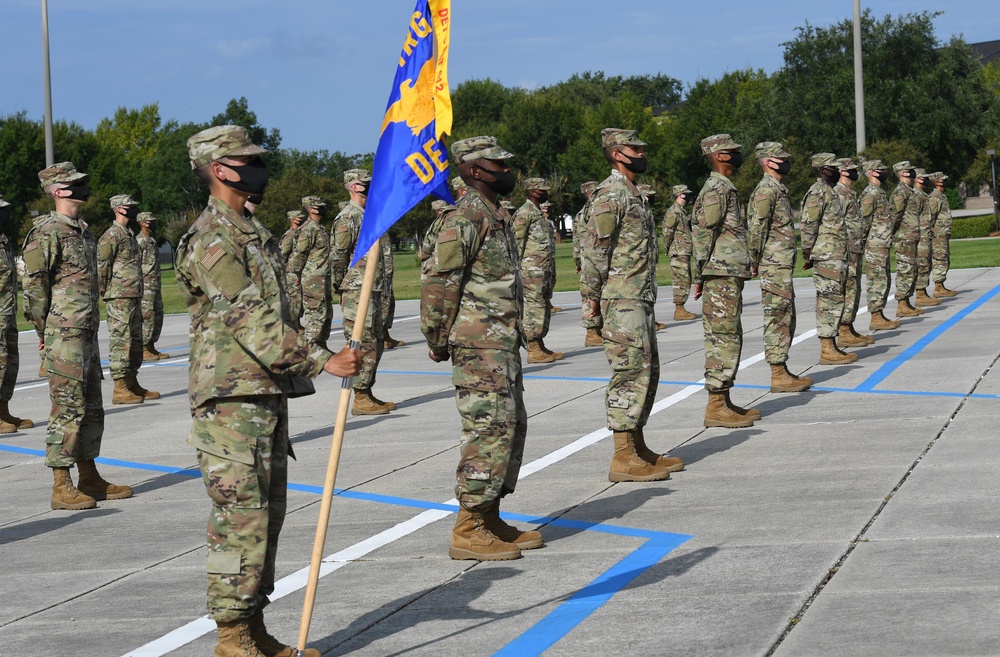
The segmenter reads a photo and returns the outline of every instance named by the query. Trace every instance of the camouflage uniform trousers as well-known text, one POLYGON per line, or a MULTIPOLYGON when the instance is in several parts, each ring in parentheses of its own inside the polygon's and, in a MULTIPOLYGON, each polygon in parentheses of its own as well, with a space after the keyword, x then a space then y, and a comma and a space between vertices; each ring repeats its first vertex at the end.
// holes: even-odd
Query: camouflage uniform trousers
POLYGON ((660 370, 653 304, 645 301, 621 299, 602 300, 602 314, 605 320, 602 332, 605 354, 611 369, 611 374, 606 393, 606 410, 609 429, 613 431, 632 431, 645 426, 652 408, 659 380, 660 370))
POLYGON ((838 336, 841 319, 844 314, 845 302, 845 286, 847 270, 847 262, 840 260, 814 261, 812 272, 817 297, 815 309, 817 325, 817 333, 820 338, 834 338, 838 336))
POLYGON ((676 305, 685 303, 690 295, 691 285, 691 277, 690 256, 682 256, 674 255, 670 257, 673 292, 673 301, 676 305))
POLYGON ((705 349, 705 388, 710 392, 723 392, 733 387, 736 374, 739 368, 743 342, 743 336, 741 319, 742 311, 742 295, 744 280, 736 277, 704 276, 702 288, 704 341, 705 349))
POLYGON ((890 284, 890 248, 875 246, 869 243, 866 247, 865 258, 865 266, 867 278, 866 289, 867 293, 868 311, 873 314, 884 310, 887 301, 890 284))
POLYGON ((141 308, 142 332, 142 344, 148 346, 153 346, 159 339, 162 329, 164 313, 161 289, 144 289, 141 308))
POLYGON ((544 338, 548 333, 551 316, 551 305, 548 300, 552 294, 546 296, 543 287, 532 283, 524 285, 523 289, 522 328, 527 340, 531 341, 544 338))
POLYGON ((917 266, 916 289, 923 290, 928 287, 930 280, 932 265, 932 230, 921 225, 920 236, 917 245, 917 266))
POLYGON ((777 267, 769 265, 761 265, 758 272, 760 277, 763 313, 765 321, 763 338, 766 361, 770 364, 782 364, 787 362, 796 327, 795 297, 793 283, 793 269, 788 267, 777 267))
POLYGON ((326 345, 331 333, 333 312, 331 300, 325 295, 321 298, 303 297, 303 311, 301 324, 306 338, 309 342, 315 344, 326 345))
POLYGON ((117 298, 106 300, 109 337, 109 363, 112 379, 117 380, 136 374, 142 363, 143 351, 143 338, 140 298, 117 298))
POLYGON ((104 412, 101 385, 102 375, 96 333, 92 330, 68 328, 46 328, 44 335, 45 349, 45 365, 48 371, 49 390, 52 407, 47 427, 45 464, 49 467, 71 467, 78 461, 94 459, 99 456, 104 427, 104 412))
POLYGON ((388 294, 383 293, 381 296, 382 323, 384 331, 387 331, 392 328, 393 324, 396 304, 396 300, 393 291, 388 294))
POLYGON ((523 383, 520 352, 452 347, 453 382, 456 387, 456 404, 462 423, 460 462, 456 471, 456 499, 468 510, 486 510, 496 500, 514 491, 522 462, 527 426, 527 415, 523 400, 523 383))
POLYGON ((264 607, 274 589, 276 548, 287 508, 287 459, 289 451, 287 403, 283 395, 215 399, 195 409, 190 443, 198 449, 197 457, 206 491, 212 503, 207 529, 208 608, 212 619, 220 623, 248 619, 264 607))
POLYGON ((17 320, 16 315, 10 314, 0 318, 0 382, 0 401, 9 402, 12 398, 19 370, 19 354, 17 320))
POLYGON ((852 324, 856 319, 860 304, 861 292, 861 281, 862 269, 861 262, 862 254, 848 252, 847 257, 847 266, 845 282, 845 296, 844 309, 841 318, 841 323, 846 324, 852 324))
POLYGON ((896 285, 895 298, 898 302, 912 297, 915 291, 916 275, 917 241, 899 241, 895 242, 896 285))
MULTIPOLYGON (((384 341, 381 308, 381 293, 373 292, 369 303, 367 316, 360 346, 364 355, 360 373, 353 380, 353 389, 358 390, 370 389, 375 384, 377 368, 384 351, 384 341)), ((342 293, 341 303, 344 316, 343 323, 345 339, 350 342, 357 314, 361 290, 347 290, 342 293)))
POLYGON ((935 234, 932 243, 932 276, 935 283, 944 283, 950 268, 950 234, 945 234, 940 235, 935 234))

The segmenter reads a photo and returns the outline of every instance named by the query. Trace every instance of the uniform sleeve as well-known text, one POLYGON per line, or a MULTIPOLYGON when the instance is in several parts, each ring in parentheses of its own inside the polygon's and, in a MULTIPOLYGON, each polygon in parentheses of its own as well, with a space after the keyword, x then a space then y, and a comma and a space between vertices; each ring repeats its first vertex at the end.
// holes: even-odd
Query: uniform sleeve
POLYGON ((765 188, 761 188, 756 192, 748 210, 748 246, 752 267, 758 267, 761 260, 766 239, 769 233, 774 207, 774 200, 772 194, 765 188))
POLYGON ((51 285, 50 272, 59 255, 59 242, 55 236, 34 231, 27 236, 22 256, 25 263, 25 275, 23 280, 24 306, 24 317, 32 323, 40 339, 43 337, 47 318, 51 304, 51 285))
POLYGON ((678 219, 677 215, 672 208, 665 213, 663 221, 663 236, 664 254, 669 257, 672 244, 675 238, 676 232, 678 225, 678 219))
POLYGON ((894 191, 890 201, 890 204, 893 216, 893 231, 898 230, 901 224, 908 204, 899 186, 904 183, 900 183, 894 191))
POLYGON ((354 244, 352 225, 348 217, 336 223, 331 234, 330 254, 331 260, 331 281, 333 289, 338 292, 349 267, 351 254, 354 244))
POLYGON ((583 212, 581 211, 574 217, 573 224, 573 259, 576 270, 580 270, 582 266, 582 249, 581 245, 582 227, 582 218, 583 212))
POLYGON ((701 284, 702 280, 702 272, 712 257, 718 232, 723 224, 722 219, 726 216, 728 202, 726 196, 713 189, 707 189, 700 195, 696 204, 694 220, 692 224, 693 257, 692 262, 692 283, 701 284))
POLYGON ((812 250, 818 237, 819 226, 824 211, 822 199, 816 192, 810 190, 803 199, 800 226, 802 249, 804 253, 812 250))
POLYGON ((98 257, 97 268, 99 288, 100 293, 103 297, 112 278, 114 262, 117 255, 117 245, 116 240, 112 239, 107 232, 100 239, 98 243, 98 257))
POLYGON ((301 278, 306 266, 308 256, 312 248, 313 236, 312 231, 301 229, 297 231, 293 241, 286 268, 286 272, 301 280, 301 278))
POLYGON ((421 328, 429 347, 436 355, 448 354, 449 336, 461 304, 464 274, 479 248, 478 234, 473 223, 456 211, 440 224, 432 253, 424 263, 421 279, 421 328))
POLYGON ((394 262, 392 248, 392 241, 388 233, 384 233, 380 239, 380 243, 382 250, 382 254, 384 271, 384 275, 389 278, 392 278, 394 270, 394 262))
POLYGON ((617 229, 622 211, 621 205, 610 193, 597 198, 590 204, 587 219, 587 225, 592 228, 594 240, 584 246, 582 255, 581 272, 582 285, 590 291, 590 300, 599 300, 607 279, 610 266, 610 261, 612 236, 617 229))
POLYGON ((528 241, 529 231, 529 217, 527 212, 518 210, 514 215, 512 219, 512 228, 517 246, 519 259, 523 260, 528 241))

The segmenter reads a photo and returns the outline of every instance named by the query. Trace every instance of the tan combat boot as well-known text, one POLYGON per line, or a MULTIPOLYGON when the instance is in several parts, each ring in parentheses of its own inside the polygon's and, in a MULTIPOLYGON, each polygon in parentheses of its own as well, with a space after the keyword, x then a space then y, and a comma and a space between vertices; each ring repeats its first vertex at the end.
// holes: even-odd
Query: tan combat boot
POLYGON ((97 471, 95 461, 91 459, 77 462, 77 466, 79 473, 78 489, 98 501, 126 499, 133 496, 133 489, 126 485, 116 485, 104 480, 97 471))
POLYGON ((754 420, 747 416, 736 412, 727 405, 724 392, 708 392, 709 400, 705 411, 704 422, 704 427, 744 428, 753 426, 754 420))
POLYGON ((636 430, 634 438, 634 447, 636 452, 640 458, 649 463, 657 466, 666 468, 668 472, 675 472, 684 470, 684 463, 682 459, 678 457, 673 457, 666 454, 659 454, 650 449, 646 444, 644 438, 644 431, 642 427, 636 430))
POLYGON ((214 657, 267 657, 258 648, 251 633, 250 624, 246 619, 232 622, 217 622, 218 632, 217 645, 213 653, 214 657))
POLYGON ((564 353, 562 352, 556 352, 549 349, 544 343, 543 339, 539 339, 539 343, 543 351, 548 354, 556 356, 556 360, 561 360, 565 358, 564 353))
POLYGON ((857 332, 853 325, 854 324, 847 324, 848 328, 854 338, 864 340, 869 345, 875 344, 875 339, 873 336, 863 335, 857 332))
POLYGON ((556 306, 550 304, 550 314, 555 314, 559 313, 563 311, 563 308, 556 306))
POLYGON ((745 416, 754 421, 760 420, 762 416, 758 409, 740 407, 731 401, 731 390, 728 389, 723 392, 726 406, 737 414, 745 416))
POLYGON ((658 332, 663 330, 667 328, 667 324, 660 322, 655 322, 654 327, 654 331, 658 332))
POLYGON ((17 426, 4 420, 0 417, 0 434, 6 434, 13 433, 17 431, 17 426))
POLYGON ((614 451, 609 470, 608 479, 612 482, 645 482, 669 479, 670 473, 665 466, 656 465, 640 457, 636 451, 635 442, 637 431, 614 431, 614 451))
POLYGON ((529 364, 534 363, 548 363, 555 362, 557 359, 554 353, 548 353, 542 348, 540 340, 532 340, 528 342, 527 357, 527 361, 529 364))
POLYGON ((161 359, 161 355, 154 352, 150 347, 146 346, 143 350, 143 362, 157 361, 161 359))
POLYGON ((857 337, 851 332, 849 324, 841 324, 839 328, 837 339, 836 339, 838 346, 849 347, 861 347, 868 346, 868 342, 858 335, 857 337))
POLYGON ((936 282, 934 290, 934 296, 938 298, 951 297, 957 296, 957 292, 946 288, 943 282, 936 282))
POLYGON ((585 347, 599 346, 603 346, 603 339, 600 330, 592 327, 587 329, 585 340, 585 347))
POLYGON ((882 310, 872 313, 869 328, 869 330, 875 331, 880 330, 891 330, 899 328, 900 322, 886 318, 882 310))
POLYGON ((405 344, 405 341, 399 340, 394 339, 389 335, 387 330, 383 330, 383 337, 384 349, 389 350, 406 345, 405 344))
POLYGON ((482 514, 486 529, 503 542, 515 544, 520 550, 535 549, 543 546, 544 540, 540 532, 534 530, 522 531, 515 527, 508 524, 501 518, 499 510, 500 500, 498 499, 482 514))
POLYGON ((31 429, 34 425, 30 419, 22 419, 12 415, 9 410, 9 402, 0 402, 0 433, 9 433, 13 431, 4 431, 4 425, 9 424, 13 426, 15 430, 31 429))
POLYGON ((843 351, 838 348, 834 338, 820 338, 821 346, 821 350, 819 364, 824 365, 834 365, 849 364, 857 361, 859 356, 855 353, 849 354, 843 351))
POLYGON ((44 361, 40 366, 39 368, 38 375, 40 378, 47 378, 48 374, 47 370, 45 366, 44 361))
POLYGON ((391 410, 387 404, 381 403, 372 397, 370 389, 356 389, 354 393, 354 400, 352 406, 352 415, 381 415, 388 414, 391 410))
POLYGON ((923 309, 915 308, 910 304, 909 299, 904 299, 897 302, 897 317, 915 317, 924 314, 923 309))
POLYGON ((53 468, 54 481, 51 498, 51 510, 79 510, 95 508, 97 503, 94 498, 78 490, 73 484, 70 472, 68 467, 53 468))
POLYGON ((915 306, 920 307, 935 306, 940 305, 942 301, 928 295, 925 287, 924 289, 917 289, 916 291, 915 306))
POLYGON ((382 400, 375 395, 373 391, 369 388, 368 393, 370 397, 376 404, 387 407, 390 411, 394 411, 397 409, 397 405, 393 402, 389 402, 382 400))
POLYGON ((126 378, 114 380, 113 401, 113 405, 127 405, 143 403, 145 397, 137 393, 130 389, 126 378))
POLYGON ((516 544, 503 541, 486 528, 484 514, 478 511, 470 511, 461 506, 452 534, 449 550, 449 557, 456 560, 464 560, 469 559, 482 561, 509 560, 520 558, 522 553, 516 544))
POLYGON ((787 369, 787 363, 781 363, 779 364, 770 364, 771 374, 770 392, 774 393, 789 392, 801 392, 809 389, 814 381, 809 377, 800 377, 793 374, 787 369))
POLYGON ((685 321, 697 319, 698 316, 686 310, 683 303, 675 303, 674 320, 677 321, 685 321))
POLYGON ((134 374, 126 378, 129 389, 131 390, 136 394, 142 396, 144 400, 152 400, 159 399, 161 396, 159 392, 146 389, 138 383, 136 374, 134 374))
MULTIPOLYGON (((270 634, 265 626, 262 611, 259 611, 249 619, 249 628, 251 637, 258 650, 266 657, 296 657, 298 653, 296 648, 283 644, 270 634)), ((317 649, 307 648, 301 653, 306 657, 321 657, 321 653, 317 649)))

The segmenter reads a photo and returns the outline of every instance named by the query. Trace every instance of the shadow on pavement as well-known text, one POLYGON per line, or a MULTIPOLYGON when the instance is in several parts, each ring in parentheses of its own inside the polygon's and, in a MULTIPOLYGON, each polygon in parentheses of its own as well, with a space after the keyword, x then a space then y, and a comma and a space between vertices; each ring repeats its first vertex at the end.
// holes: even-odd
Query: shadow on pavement
POLYGON ((120 509, 99 507, 95 509, 79 511, 64 512, 68 515, 56 515, 19 524, 5 526, 0 532, 0 546, 32 538, 98 517, 121 513, 120 509))
MULTIPOLYGON (((700 435, 705 435, 709 431, 727 431, 723 434, 712 436, 693 442, 687 442, 671 451, 671 455, 684 459, 686 469, 705 458, 738 446, 753 437, 764 433, 762 429, 752 428, 745 429, 709 429, 700 435)), ((767 421, 765 417, 761 422, 767 421)))

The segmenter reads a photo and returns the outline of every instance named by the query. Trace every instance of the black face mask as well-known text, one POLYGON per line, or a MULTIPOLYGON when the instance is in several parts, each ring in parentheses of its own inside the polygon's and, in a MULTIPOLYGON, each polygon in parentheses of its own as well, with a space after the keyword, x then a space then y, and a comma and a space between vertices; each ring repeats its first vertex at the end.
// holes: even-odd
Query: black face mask
POLYGON ((881 171, 877 171, 872 174, 874 178, 883 183, 888 177, 886 172, 881 171))
POLYGON ((687 205, 688 204, 693 204, 696 200, 696 196, 692 194, 685 194, 683 197, 687 205))
POLYGON ((133 206, 129 206, 125 208, 125 215, 131 223, 137 220, 139 213, 139 209, 133 206))
POLYGON ((549 198, 549 194, 547 192, 543 192, 538 195, 536 195, 536 199, 539 204, 547 202, 549 198))
POLYGON ((255 205, 259 205, 263 200, 263 194, 254 194, 247 198, 247 203, 251 203, 255 205))
POLYGON ((484 181, 486 185, 500 196, 507 196, 515 189, 516 183, 514 176, 511 172, 493 171, 481 168, 481 170, 492 176, 494 179, 492 182, 484 181))
POLYGON ((786 160, 779 163, 775 166, 771 166, 772 170, 776 171, 779 175, 785 175, 790 172, 791 166, 791 162, 786 160))
POLYGON ((89 199, 91 192, 89 185, 85 184, 81 184, 77 185, 69 185, 63 189, 70 192, 69 196, 65 197, 69 199, 85 201, 89 199))
POLYGON ((11 216, 10 211, 8 207, 0 208, 0 222, 8 220, 11 216))
POLYGON ((859 173, 857 170, 853 170, 848 173, 849 178, 853 181, 857 181, 859 178, 859 173))
POLYGON ((269 180, 269 176, 267 168, 263 161, 259 157, 248 164, 242 165, 223 165, 235 171, 240 177, 240 181, 232 181, 228 180, 222 181, 228 186, 236 190, 246 192, 252 195, 262 195, 266 188, 269 180))
POLYGON ((631 158, 630 163, 623 163, 625 167, 634 173, 640 174, 646 171, 648 166, 648 163, 645 156, 631 158))
POLYGON ((827 183, 834 186, 839 180, 840 177, 839 170, 826 168, 821 168, 818 172, 819 177, 823 179, 827 183))
POLYGON ((739 170, 743 164, 744 160, 743 154, 740 152, 736 152, 734 153, 728 153, 729 157, 728 163, 733 167, 734 171, 739 170))

